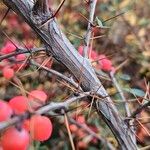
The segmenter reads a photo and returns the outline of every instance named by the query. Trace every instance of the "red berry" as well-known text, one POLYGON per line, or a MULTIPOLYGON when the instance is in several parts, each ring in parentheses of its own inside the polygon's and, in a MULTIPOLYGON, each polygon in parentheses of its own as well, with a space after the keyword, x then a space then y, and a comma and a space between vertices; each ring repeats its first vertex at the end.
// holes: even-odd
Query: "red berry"
MULTIPOLYGON (((97 52, 89 47, 88 50, 89 57, 91 60, 95 60, 99 57, 98 56, 97 52)), ((83 54, 83 50, 84 46, 79 46, 78 51, 82 56, 83 54)))
POLYGON ((11 79, 14 75, 14 70, 13 69, 6 66, 7 67, 4 67, 2 71, 3 75, 6 79, 11 79))
POLYGON ((100 66, 102 70, 107 71, 111 71, 112 65, 112 63, 108 58, 107 59, 105 55, 100 55, 99 58, 100 58, 99 62, 101 66, 100 66))
POLYGON ((84 138, 86 135, 86 133, 82 130, 84 129, 78 129, 76 133, 75 131, 76 136, 80 138, 84 138))
POLYGON ((16 114, 20 114, 23 113, 28 110, 28 104, 29 106, 28 101, 28 99, 26 97, 22 96, 16 96, 10 100, 9 103, 9 104, 13 110, 14 110, 16 114))
POLYGON ((37 108, 43 105, 45 102, 47 98, 47 96, 45 92, 40 90, 34 90, 30 92, 28 97, 31 102, 31 106, 34 108, 37 108))
POLYGON ((24 61, 26 59, 26 55, 24 54, 20 54, 16 56, 16 60, 19 61, 24 61))
POLYGON ((19 21, 18 20, 16 14, 12 14, 8 16, 7 21, 8 22, 10 23, 7 24, 9 29, 13 27, 13 29, 16 28, 20 27, 19 21))
POLYGON ((16 56, 16 59, 17 63, 13 65, 13 69, 16 70, 20 69, 18 70, 20 70, 26 67, 26 62, 25 64, 26 56, 25 54, 20 54, 16 56))
POLYGON ((77 132, 78 128, 76 125, 72 124, 69 126, 69 127, 72 133, 73 132, 77 132))
POLYGON ((28 119, 29 120, 24 120, 23 124, 23 128, 27 130, 28 131, 30 131, 30 120, 28 119))
POLYGON ((0 122, 3 121, 7 121, 5 120, 9 119, 12 114, 12 111, 11 107, 7 104, 9 103, 3 102, 5 101, 0 100, 0 122))
POLYGON ((85 123, 85 120, 84 116, 81 115, 76 117, 78 118, 76 119, 78 123, 82 124, 85 123))
POLYGON ((4 150, 27 150, 27 149, 29 146, 29 134, 25 129, 21 129, 20 131, 15 128, 16 127, 12 127, 8 129, 7 129, 2 136, 1 140, 1 144, 4 150))
POLYGON ((32 117, 30 121, 31 131, 30 130, 32 138, 35 140, 40 141, 44 141, 49 139, 52 133, 52 124, 49 118, 44 116, 36 115, 32 117))
POLYGON ((1 51, 3 54, 7 54, 15 51, 16 49, 15 45, 10 42, 7 42, 5 46, 1 49, 1 51))
POLYGON ((83 141, 79 141, 77 144, 77 147, 80 149, 87 149, 88 148, 88 144, 83 141))
POLYGON ((5 66, 9 65, 9 61, 7 59, 3 59, 5 60, 0 61, 0 70, 2 70, 5 66))
POLYGON ((78 50, 79 54, 83 55, 83 49, 84 47, 82 45, 78 47, 78 50))

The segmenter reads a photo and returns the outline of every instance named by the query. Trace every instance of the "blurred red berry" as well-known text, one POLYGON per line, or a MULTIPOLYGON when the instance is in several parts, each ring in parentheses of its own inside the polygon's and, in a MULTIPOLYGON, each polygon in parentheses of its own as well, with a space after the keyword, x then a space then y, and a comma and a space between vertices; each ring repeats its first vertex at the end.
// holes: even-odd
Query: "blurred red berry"
POLYGON ((77 130, 76 135, 76 136, 80 138, 84 138, 86 135, 86 134, 81 128, 77 130))
POLYGON ((77 147, 80 149, 87 149, 88 147, 87 143, 84 142, 84 141, 80 141, 77 143, 77 147))
POLYGON ((24 54, 20 54, 16 56, 16 61, 24 61, 26 59, 26 55, 24 54))
POLYGON ((105 71, 111 71, 112 66, 112 62, 107 58, 106 57, 105 55, 100 55, 99 57, 100 61, 99 59, 100 68, 105 71))
POLYGON ((79 54, 83 55, 83 50, 84 46, 79 46, 78 49, 79 54))
POLYGON ((9 64, 9 61, 7 59, 3 59, 5 60, 0 61, 0 69, 2 69, 9 64))
POLYGON ((14 70, 18 70, 20 68, 21 69, 25 68, 26 65, 27 64, 23 62, 26 60, 26 55, 24 54, 20 54, 16 56, 16 60, 17 62, 18 63, 14 64, 13 68, 14 70))
POLYGON ((13 69, 6 66, 6 67, 3 68, 2 72, 3 76, 7 79, 11 79, 14 75, 14 70, 13 69))
POLYGON ((21 26, 22 31, 24 36, 24 38, 28 39, 29 38, 31 33, 31 29, 29 25, 25 23, 22 23, 21 26))
MULTIPOLYGON (((88 49, 89 59, 94 60, 96 60, 98 57, 98 55, 96 51, 90 48, 88 49)), ((79 46, 78 51, 82 56, 83 54, 83 50, 84 46, 79 46)))
POLYGON ((13 13, 9 14, 7 18, 7 22, 8 28, 12 29, 16 28, 18 28, 19 24, 17 15, 15 14, 11 14, 13 13), (12 27, 13 27, 14 28, 12 28, 12 27))
POLYGON ((16 96, 10 100, 9 103, 9 104, 13 110, 14 110, 16 114, 20 114, 23 113, 28 110, 28 99, 26 97, 22 96, 16 96))
POLYGON ((15 128, 16 127, 12 127, 8 129, 7 129, 2 136, 1 141, 2 148, 5 150, 27 150, 29 146, 29 134, 25 129, 21 129, 20 131, 15 128))
POLYGON ((12 110, 10 106, 9 107, 8 103, 2 100, 0 100, 0 122, 5 121, 10 118, 12 114, 12 110))
POLYGON ((30 122, 31 130, 30 128, 31 135, 34 140, 40 141, 44 141, 49 139, 52 133, 52 124, 49 118, 44 116, 36 115, 35 115, 31 118, 30 122))
POLYGON ((28 98, 30 101, 31 107, 36 108, 40 107, 41 106, 46 102, 47 96, 45 92, 41 90, 34 90, 30 92, 28 98))
POLYGON ((85 119, 84 116, 80 115, 78 116, 77 116, 76 120, 77 122, 82 124, 85 123, 85 119))
POLYGON ((7 42, 5 46, 1 49, 1 53, 6 54, 10 53, 15 51, 16 49, 15 45, 10 42, 7 42))
POLYGON ((28 131, 30 131, 30 120, 28 119, 29 120, 24 120, 23 124, 23 128, 27 130, 28 131))
POLYGON ((71 132, 75 132, 79 129, 78 128, 76 125, 72 124, 69 126, 71 132))

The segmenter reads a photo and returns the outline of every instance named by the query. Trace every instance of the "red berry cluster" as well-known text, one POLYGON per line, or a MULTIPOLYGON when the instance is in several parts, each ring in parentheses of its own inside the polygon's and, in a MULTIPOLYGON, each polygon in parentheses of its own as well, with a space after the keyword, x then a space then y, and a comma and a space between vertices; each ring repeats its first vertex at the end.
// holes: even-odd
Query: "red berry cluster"
MULTIPOLYGON (((14 71, 18 70, 19 68, 23 68, 26 66, 22 64, 24 63, 22 62, 26 59, 26 55, 24 54, 20 54, 18 55, 13 57, 14 59, 17 63, 14 63, 14 64, 9 61, 11 60, 5 59, 0 62, 0 68, 2 71, 3 76, 7 79, 11 79, 14 75, 14 71)), ((1 56, 2 55, 6 55, 16 51, 17 50, 15 46, 10 42, 8 41, 0 51, 1 56)))
MULTIPOLYGON (((30 119, 24 120, 19 128, 13 127, 8 128, 1 136, 0 145, 4 150, 27 150, 30 144, 30 134, 32 140, 40 141, 44 141, 50 138, 50 137, 52 133, 52 125, 51 120, 47 117, 39 115, 33 115, 30 119)), ((28 97, 22 96, 16 96, 11 99, 10 99, 8 103, 2 100, 0 100, 0 122, 6 121, 12 117, 18 115, 25 113, 27 111, 33 111, 42 106, 46 102, 47 96, 45 92, 40 90, 34 90, 29 93, 28 97)))
MULTIPOLYGON (((96 51, 91 48, 88 49, 89 55, 89 57, 91 61, 96 61, 97 59, 97 62, 96 67, 103 70, 104 71, 114 71, 114 67, 112 65, 111 59, 110 61, 105 55, 101 54, 99 55, 96 51)), ((83 46, 79 46, 78 51, 82 56, 83 53, 83 46)))

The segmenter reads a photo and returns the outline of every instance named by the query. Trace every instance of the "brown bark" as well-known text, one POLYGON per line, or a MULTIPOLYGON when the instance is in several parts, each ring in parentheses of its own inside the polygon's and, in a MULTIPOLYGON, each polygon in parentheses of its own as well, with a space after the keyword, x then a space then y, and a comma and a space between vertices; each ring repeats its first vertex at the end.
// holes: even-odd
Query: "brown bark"
MULTIPOLYGON (((107 98, 103 98, 103 100, 95 102, 95 106, 98 112, 99 113, 110 128, 115 136, 120 146, 120 149, 127 150, 134 150, 138 149, 132 138, 132 134, 133 134, 130 128, 128 128, 127 124, 123 121, 118 112, 112 101, 101 83, 98 79, 89 61, 81 56, 66 37, 61 31, 57 23, 55 18, 52 19, 41 27, 41 22, 43 22, 43 17, 38 14, 33 14, 36 16, 31 15, 32 7, 33 9, 33 4, 31 0, 3 0, 3 1, 6 5, 12 9, 19 15, 23 17, 23 18, 31 27, 41 39, 45 44, 47 48, 47 52, 53 55, 53 57, 68 68, 68 69, 73 75, 77 80, 81 79, 81 86, 84 91, 91 91, 95 92, 101 97, 105 97, 107 98)), ((52 15, 50 11, 48 15, 52 15)), ((45 18, 46 14, 44 17, 45 18)))

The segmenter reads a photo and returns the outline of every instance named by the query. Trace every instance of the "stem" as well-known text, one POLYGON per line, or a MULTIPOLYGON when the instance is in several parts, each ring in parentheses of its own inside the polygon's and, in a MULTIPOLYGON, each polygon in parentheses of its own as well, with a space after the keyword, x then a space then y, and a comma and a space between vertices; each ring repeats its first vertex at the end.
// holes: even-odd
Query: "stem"
POLYGON ((92 24, 90 23, 93 23, 94 19, 94 15, 96 6, 97 0, 91 0, 90 3, 89 18, 88 24, 87 31, 84 37, 85 37, 84 40, 85 45, 83 49, 83 54, 84 52, 83 56, 86 58, 88 58, 89 57, 88 52, 88 48, 89 50, 91 36, 92 30, 92 24))

